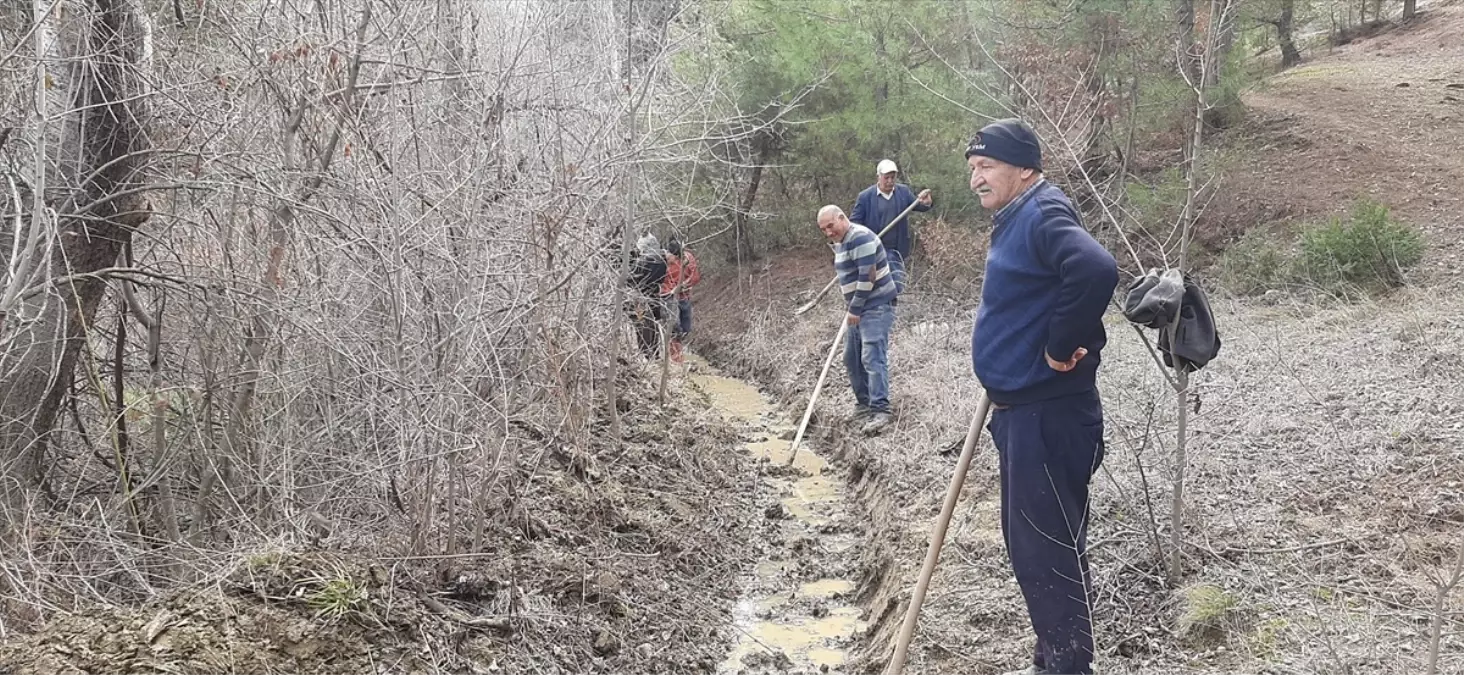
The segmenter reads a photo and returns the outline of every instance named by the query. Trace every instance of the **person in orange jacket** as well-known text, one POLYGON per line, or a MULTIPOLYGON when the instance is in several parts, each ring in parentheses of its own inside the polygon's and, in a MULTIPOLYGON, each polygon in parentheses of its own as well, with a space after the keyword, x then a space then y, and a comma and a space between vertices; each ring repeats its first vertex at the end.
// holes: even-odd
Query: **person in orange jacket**
POLYGON ((685 249, 679 238, 673 236, 668 242, 666 248, 667 272, 661 286, 661 295, 668 300, 674 300, 677 308, 675 326, 672 332, 670 343, 671 358, 679 363, 683 360, 681 349, 683 340, 688 337, 692 327, 691 287, 699 283, 701 278, 696 258, 689 249, 685 249))

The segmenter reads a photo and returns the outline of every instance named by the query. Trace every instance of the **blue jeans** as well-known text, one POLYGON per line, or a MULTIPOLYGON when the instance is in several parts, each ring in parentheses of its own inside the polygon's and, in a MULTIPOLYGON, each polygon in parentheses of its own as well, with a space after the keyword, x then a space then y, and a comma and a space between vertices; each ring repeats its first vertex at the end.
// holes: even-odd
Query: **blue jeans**
POLYGON ((679 338, 684 338, 691 332, 692 320, 692 309, 690 300, 682 298, 677 300, 678 308, 678 313, 677 328, 673 336, 679 338))
POLYGON ((859 324, 848 326, 845 345, 844 361, 858 405, 876 412, 889 412, 890 408, 888 397, 888 346, 890 333, 895 319, 895 309, 890 303, 864 309, 859 324))
POLYGON ((1097 390, 992 411, 987 427, 997 448, 999 465, 1001 529, 1018 584, 1022 592, 1037 640, 1033 661, 1039 672, 1082 674, 1092 673, 1093 644, 1090 600, 1092 592, 1086 544, 1090 479, 1104 460, 1103 409, 1097 390))

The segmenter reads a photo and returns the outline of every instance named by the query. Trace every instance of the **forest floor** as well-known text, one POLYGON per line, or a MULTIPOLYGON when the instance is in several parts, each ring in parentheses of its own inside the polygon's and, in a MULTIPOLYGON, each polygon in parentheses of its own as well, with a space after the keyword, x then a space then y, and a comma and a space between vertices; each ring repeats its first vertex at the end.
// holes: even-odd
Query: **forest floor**
POLYGON ((743 573, 769 557, 761 528, 767 507, 778 502, 760 485, 758 457, 742 450, 750 426, 733 414, 721 414, 699 384, 680 376, 670 382, 665 407, 658 404, 659 365, 644 362, 623 371, 620 384, 625 444, 614 443, 604 411, 597 415, 595 441, 586 449, 567 448, 546 434, 537 444, 519 448, 520 485, 515 503, 491 504, 496 515, 477 551, 424 555, 391 537, 243 543, 237 559, 214 578, 130 606, 58 608, 38 630, 9 630, 0 646, 0 673, 322 672, 335 673, 714 673, 739 638, 733 614, 746 586, 743 573))
MULTIPOLYGON (((791 315, 832 273, 825 249, 782 252, 737 276, 711 274, 697 293, 696 355, 672 372, 667 404, 657 405, 657 366, 647 363, 623 377, 627 444, 616 446, 604 428, 589 448, 526 447, 521 496, 485 534, 486 550, 433 557, 354 542, 289 543, 241 554, 227 573, 135 606, 58 610, 44 627, 0 627, 0 673, 148 672, 878 673, 890 651, 977 396, 968 358, 974 290, 917 257, 911 291, 902 299, 891 354, 896 425, 872 440, 849 434, 838 422, 853 408, 843 369, 836 360, 795 462, 786 452, 842 313, 835 295, 804 316, 791 315)), ((1384 298, 1344 304, 1285 294, 1256 299, 1211 295, 1225 344, 1217 360, 1196 375, 1184 532, 1185 586, 1168 589, 1152 538, 1167 537, 1174 397, 1134 330, 1111 312, 1103 373, 1108 451, 1091 503, 1098 645, 1102 673, 1417 673, 1424 659, 1437 591, 1432 581, 1464 542, 1464 386, 1452 368, 1464 331, 1464 283, 1458 250, 1464 231, 1464 6, 1432 6, 1416 21, 1313 57, 1247 93, 1248 121, 1216 139, 1246 158, 1244 169, 1227 175, 1217 199, 1249 200, 1287 218, 1267 226, 1283 229, 1345 211, 1354 196, 1373 195, 1427 235, 1430 247, 1407 287, 1384 298)), ((906 672, 925 675, 998 673, 1026 665, 1033 639, 998 534, 994 454, 983 436, 921 618, 906 672)), ((1445 600, 1441 672, 1464 672, 1463 589, 1445 600)))
MULTIPOLYGON (((1300 292, 1251 299, 1211 291, 1224 345, 1217 360, 1195 376, 1184 520, 1184 584, 1171 590, 1153 544, 1156 533, 1167 545, 1175 398, 1134 329, 1112 312, 1100 386, 1105 396, 1108 455, 1094 483, 1092 533, 1099 659, 1103 673, 1421 673, 1439 592, 1433 578, 1447 573, 1464 541, 1464 388, 1450 364, 1453 345, 1464 339, 1464 272, 1458 248, 1464 233, 1464 40, 1464 6, 1432 6, 1415 21, 1318 54, 1246 93, 1247 122, 1215 139, 1245 161, 1225 178, 1216 200, 1249 200, 1271 206, 1253 211, 1286 215, 1279 222, 1257 223, 1282 232, 1346 212, 1356 196, 1372 196, 1425 234, 1429 247, 1404 288, 1385 297, 1343 303, 1300 292)), ((832 367, 809 432, 845 473, 868 526, 857 598, 868 626, 849 672, 879 672, 891 649, 977 397, 968 351, 975 288, 951 286, 949 272, 916 259, 911 290, 901 301, 890 357, 897 424, 873 440, 855 436, 838 423, 853 407, 842 365, 832 367)), ((1025 666, 1034 640, 999 536, 994 453, 984 434, 924 608, 906 672, 928 675, 997 673, 1025 666)), ((795 419, 802 411, 842 314, 836 295, 801 317, 792 314, 832 273, 826 249, 785 252, 700 295, 699 350, 722 368, 767 386, 795 419)), ((1439 673, 1464 672, 1464 588, 1446 598, 1439 673)))

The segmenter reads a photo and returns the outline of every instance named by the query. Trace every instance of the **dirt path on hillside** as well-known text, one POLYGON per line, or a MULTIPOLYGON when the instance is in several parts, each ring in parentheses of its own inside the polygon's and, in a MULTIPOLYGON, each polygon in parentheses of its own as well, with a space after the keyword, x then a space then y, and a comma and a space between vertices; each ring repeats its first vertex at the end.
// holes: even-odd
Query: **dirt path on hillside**
POLYGON ((1464 65, 1464 5, 1430 6, 1412 22, 1389 28, 1378 35, 1311 56, 1305 63, 1272 77, 1243 96, 1251 119, 1247 130, 1257 132, 1245 170, 1228 177, 1229 190, 1216 199, 1257 199, 1287 205, 1287 211, 1301 218, 1341 213, 1358 196, 1369 195, 1393 207, 1400 216, 1424 230, 1435 244, 1420 271, 1422 283, 1459 278, 1462 258, 1452 250, 1464 237, 1464 65))
POLYGON ((724 376, 695 355, 688 357, 691 385, 706 395, 709 404, 731 422, 745 424, 748 441, 744 449, 760 462, 758 499, 767 504, 756 545, 760 561, 744 580, 744 592, 734 607, 732 621, 734 646, 716 670, 717 674, 789 673, 793 674, 840 673, 849 658, 848 648, 866 629, 862 610, 852 602, 858 571, 849 553, 857 544, 861 530, 847 499, 844 476, 828 464, 811 442, 802 442, 791 465, 789 449, 796 427, 787 423, 772 402, 749 383, 724 376))

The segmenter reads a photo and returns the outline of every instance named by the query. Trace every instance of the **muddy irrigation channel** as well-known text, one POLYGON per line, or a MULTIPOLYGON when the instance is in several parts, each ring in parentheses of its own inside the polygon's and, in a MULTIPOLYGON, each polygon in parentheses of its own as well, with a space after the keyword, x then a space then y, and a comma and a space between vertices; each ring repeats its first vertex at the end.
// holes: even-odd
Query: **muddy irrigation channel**
POLYGON ((759 543, 762 549, 759 563, 744 576, 742 593, 733 611, 734 645, 716 671, 720 674, 797 673, 841 673, 867 629, 863 610, 854 603, 862 527, 857 508, 848 497, 842 476, 819 454, 819 448, 804 437, 791 466, 788 461, 796 426, 786 423, 776 406, 752 385, 723 375, 702 359, 688 356, 691 384, 704 393, 718 412, 746 428, 745 450, 759 460, 757 476, 759 501, 766 505, 759 543))

